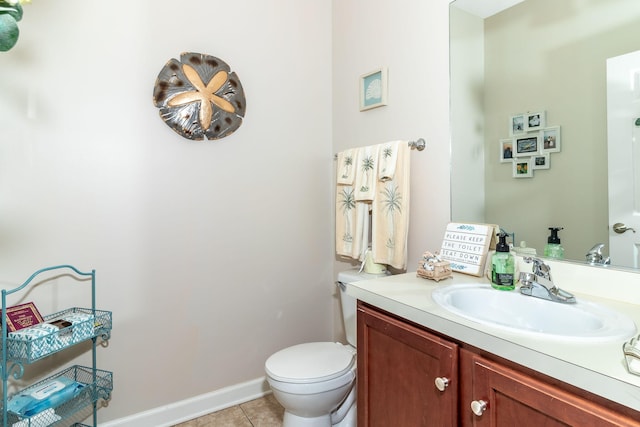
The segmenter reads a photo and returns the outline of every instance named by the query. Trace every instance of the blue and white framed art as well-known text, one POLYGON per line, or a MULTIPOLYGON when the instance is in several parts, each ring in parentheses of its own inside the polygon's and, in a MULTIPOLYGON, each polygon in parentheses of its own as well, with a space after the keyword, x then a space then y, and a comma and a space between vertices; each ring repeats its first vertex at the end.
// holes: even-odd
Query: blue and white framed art
POLYGON ((388 72, 386 67, 382 67, 360 76, 360 111, 364 111, 382 106, 387 105, 387 76, 388 72))

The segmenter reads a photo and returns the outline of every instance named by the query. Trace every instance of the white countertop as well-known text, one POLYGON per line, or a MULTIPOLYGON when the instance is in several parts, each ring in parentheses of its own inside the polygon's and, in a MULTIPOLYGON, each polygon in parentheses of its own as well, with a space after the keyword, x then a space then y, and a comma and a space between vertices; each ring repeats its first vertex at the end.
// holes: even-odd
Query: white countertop
MULTIPOLYGON (((456 315, 439 306, 431 297, 431 292, 436 288, 453 284, 479 282, 488 283, 487 279, 454 273, 454 278, 437 282, 417 277, 415 272, 347 284, 347 293, 362 301, 421 325, 439 333, 489 352, 636 410, 640 411, 640 377, 629 373, 626 368, 622 348, 624 341, 596 342, 568 342, 555 338, 544 338, 512 332, 478 323, 456 315)), ((576 287, 559 286, 575 294, 577 298, 592 301, 625 314, 633 319, 640 330, 640 308, 635 297, 623 299, 634 303, 622 302, 576 291, 576 287)))

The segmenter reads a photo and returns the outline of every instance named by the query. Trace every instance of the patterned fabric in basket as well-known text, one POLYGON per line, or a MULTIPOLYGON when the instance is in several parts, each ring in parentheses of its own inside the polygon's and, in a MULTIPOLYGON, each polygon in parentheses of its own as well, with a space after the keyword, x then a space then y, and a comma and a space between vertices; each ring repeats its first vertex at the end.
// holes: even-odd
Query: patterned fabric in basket
POLYGON ((41 323, 36 325, 13 332, 9 332, 8 349, 9 356, 19 358, 24 357, 34 359, 50 353, 64 347, 57 334, 58 328, 47 323, 41 323))
POLYGON ((55 352, 64 348, 92 337, 94 333, 94 315, 80 312, 71 312, 60 317, 60 319, 71 323, 71 326, 62 330, 57 327, 49 323, 42 323, 10 333, 7 341, 8 355, 10 359, 23 359, 34 360, 55 352))
POLYGON ((73 343, 75 343, 91 337, 93 336, 94 330, 94 315, 80 312, 76 312, 64 316, 62 319, 72 323, 72 339, 73 343))

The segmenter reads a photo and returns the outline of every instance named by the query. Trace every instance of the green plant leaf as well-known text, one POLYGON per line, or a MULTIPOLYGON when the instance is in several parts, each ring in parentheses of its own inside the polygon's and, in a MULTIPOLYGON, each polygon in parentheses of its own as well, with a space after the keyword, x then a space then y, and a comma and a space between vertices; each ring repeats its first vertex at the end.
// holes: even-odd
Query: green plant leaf
POLYGON ((0 14, 0 51, 4 52, 12 48, 17 42, 19 34, 19 29, 16 21, 11 15, 7 14, 0 14))

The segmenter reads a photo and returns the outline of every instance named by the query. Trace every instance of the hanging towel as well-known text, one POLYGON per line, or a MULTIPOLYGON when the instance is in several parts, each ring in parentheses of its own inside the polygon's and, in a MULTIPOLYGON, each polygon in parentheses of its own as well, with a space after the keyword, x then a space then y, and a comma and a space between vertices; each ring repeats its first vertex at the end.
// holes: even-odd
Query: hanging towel
POLYGON ((353 185, 355 176, 356 165, 355 164, 356 159, 357 151, 356 149, 349 149, 342 152, 338 153, 337 158, 337 184, 348 185, 353 185))
POLYGON ((398 149, 394 174, 392 179, 384 181, 376 179, 376 194, 372 208, 372 250, 375 263, 386 264, 398 269, 405 269, 407 262, 407 244, 409 220, 410 184, 410 150, 407 144, 401 143, 397 145, 398 149))
POLYGON ((355 197, 356 201, 370 201, 374 199, 377 176, 377 165, 379 145, 375 145, 358 148, 355 183, 355 197))
POLYGON ((356 202, 356 224, 355 239, 352 251, 352 258, 357 259, 360 261, 364 261, 366 253, 369 247, 369 240, 370 220, 371 204, 367 202, 356 202))
POLYGON ((354 191, 354 187, 345 185, 336 185, 336 214, 335 221, 336 231, 335 235, 336 243, 336 252, 338 255, 352 257, 354 238, 356 234, 356 205, 354 191))
POLYGON ((364 256, 369 244, 369 233, 371 204, 367 202, 357 202, 354 198, 354 188, 351 186, 337 185, 336 198, 336 254, 360 260, 364 260, 364 256))
POLYGON ((375 171, 374 166, 377 159, 374 155, 378 151, 369 147, 365 149, 349 149, 338 154, 338 158, 336 182, 336 254, 360 260, 364 260, 364 255, 369 245, 370 213, 371 206, 369 201, 356 200, 357 189, 355 181, 359 181, 361 187, 370 186, 369 190, 360 192, 362 197, 372 197, 375 192, 375 171), (370 179, 355 179, 359 171, 363 171, 362 176, 370 179), (358 167, 360 151, 364 152, 362 156, 362 168, 358 167))
POLYGON ((379 150, 378 173, 378 180, 385 181, 393 179, 396 168, 397 161, 398 147, 399 144, 409 145, 406 141, 392 141, 381 145, 379 150))

